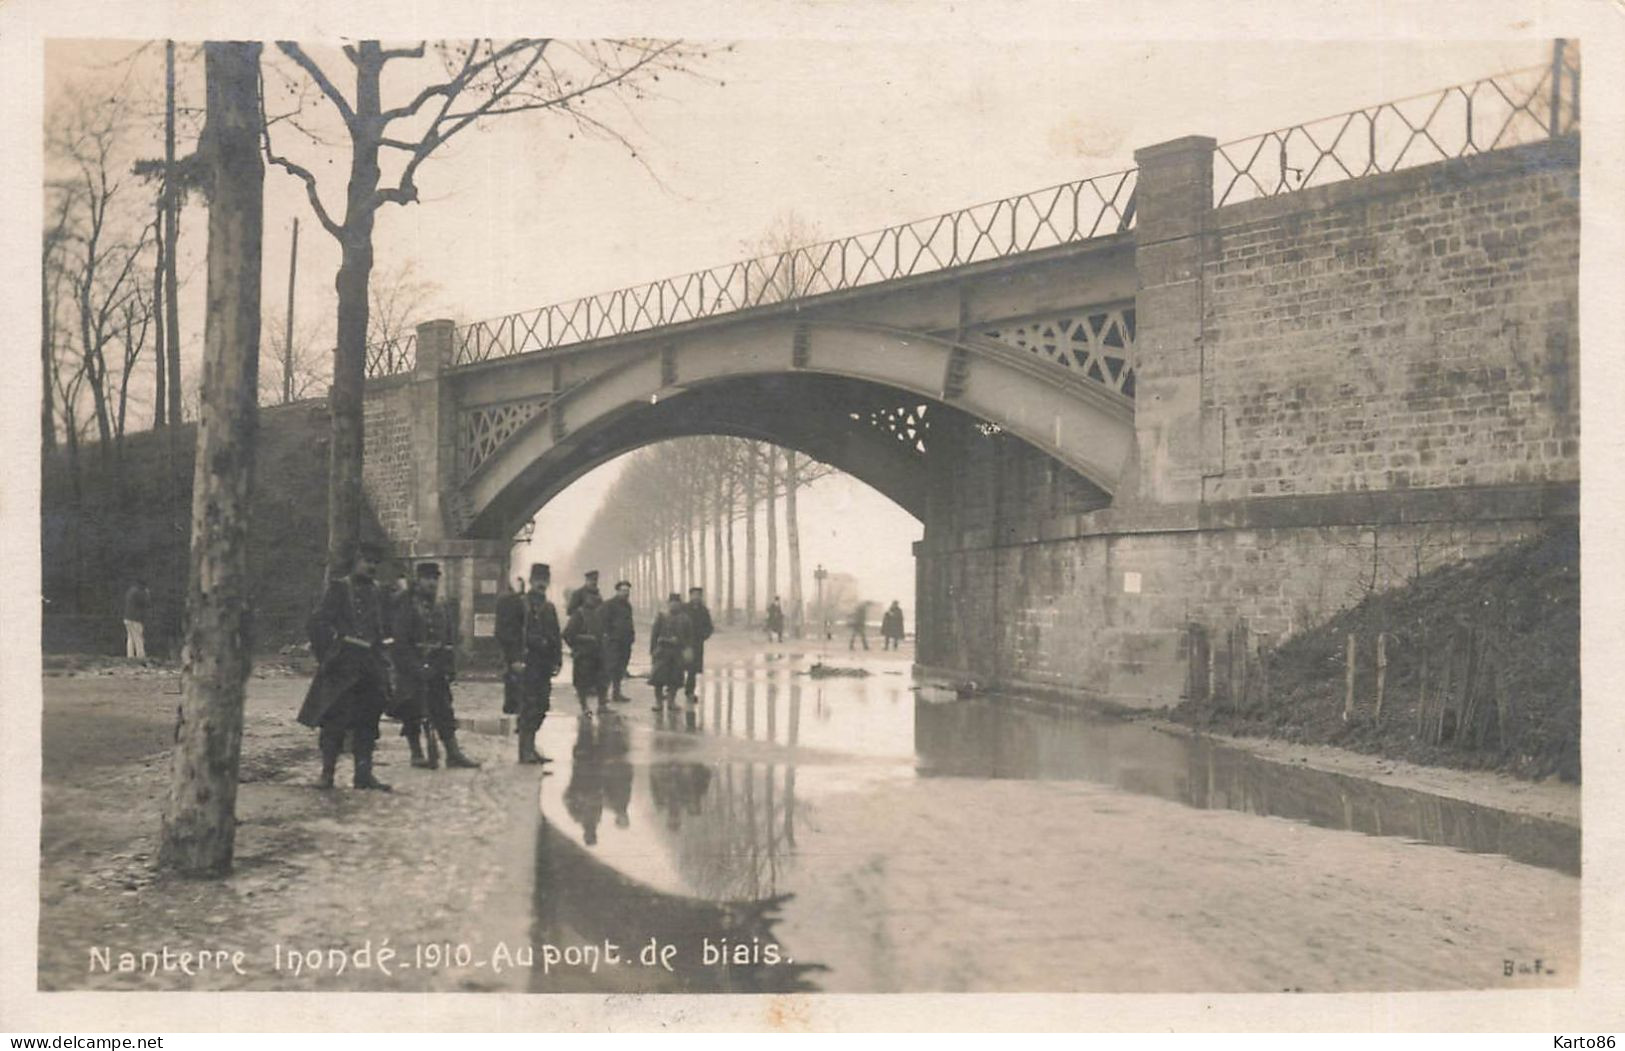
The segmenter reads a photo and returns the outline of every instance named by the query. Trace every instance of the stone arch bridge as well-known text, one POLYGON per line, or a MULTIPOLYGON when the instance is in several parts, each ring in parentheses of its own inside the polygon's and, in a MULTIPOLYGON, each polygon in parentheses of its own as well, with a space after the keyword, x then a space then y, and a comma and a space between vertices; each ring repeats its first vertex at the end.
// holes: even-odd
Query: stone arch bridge
POLYGON ((1561 91, 1579 76, 1574 59, 1446 90, 1429 110, 1391 104, 1222 146, 1195 136, 1137 151, 1136 168, 901 226, 475 325, 429 322, 406 342, 371 349, 365 481, 374 507, 403 554, 447 560, 468 639, 482 647, 515 532, 550 498, 595 466, 651 441, 718 433, 773 441, 853 474, 922 520, 926 537, 917 547, 919 663, 984 683, 1134 704, 1165 703, 1209 689, 1191 657, 1192 624, 1221 629, 1245 618, 1254 633, 1285 635, 1348 601, 1355 582, 1390 583, 1422 564, 1483 552, 1576 510, 1578 470, 1577 328, 1578 114, 1561 91))

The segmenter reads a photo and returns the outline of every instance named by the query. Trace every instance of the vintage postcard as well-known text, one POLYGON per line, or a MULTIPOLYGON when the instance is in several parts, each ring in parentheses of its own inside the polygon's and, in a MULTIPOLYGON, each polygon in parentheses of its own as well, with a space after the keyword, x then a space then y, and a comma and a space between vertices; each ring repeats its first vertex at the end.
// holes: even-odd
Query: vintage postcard
POLYGON ((13 346, 6 523, 17 579, 7 599, 5 1030, 654 1029, 1548 1029, 1600 1025, 1619 1004, 1618 721, 1609 715, 1618 619, 1610 538, 1621 205, 1619 16, 1604 5, 1439 5, 1425 13, 1268 5, 698 5, 492 9, 194 5, 145 13, 30 3, 5 8, 13 346))

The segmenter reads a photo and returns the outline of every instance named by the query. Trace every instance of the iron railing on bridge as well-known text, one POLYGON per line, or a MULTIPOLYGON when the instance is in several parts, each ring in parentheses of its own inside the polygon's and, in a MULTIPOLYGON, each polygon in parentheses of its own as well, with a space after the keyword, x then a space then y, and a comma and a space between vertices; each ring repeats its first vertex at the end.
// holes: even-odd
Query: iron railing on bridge
MULTIPOLYGON (((938 216, 462 326, 454 337, 454 368, 507 356, 548 350, 1000 258, 1128 230, 1134 226, 1137 169, 1129 169, 990 202, 938 216)), ((1579 52, 1558 42, 1551 62, 1226 143, 1214 153, 1214 207, 1508 147, 1579 130, 1579 52)), ((415 358, 415 337, 368 347, 367 375, 377 377, 412 369, 415 358)))
POLYGON ((467 365, 499 357, 556 348, 932 272, 1074 242, 1131 228, 1136 170, 1130 169, 981 204, 959 211, 777 253, 467 325, 457 332, 454 365, 467 365))
POLYGON ((1214 154, 1214 207, 1278 195, 1320 185, 1493 151, 1579 130, 1579 52, 1559 41, 1550 63, 1502 73, 1445 89, 1239 139, 1217 147, 1214 154))

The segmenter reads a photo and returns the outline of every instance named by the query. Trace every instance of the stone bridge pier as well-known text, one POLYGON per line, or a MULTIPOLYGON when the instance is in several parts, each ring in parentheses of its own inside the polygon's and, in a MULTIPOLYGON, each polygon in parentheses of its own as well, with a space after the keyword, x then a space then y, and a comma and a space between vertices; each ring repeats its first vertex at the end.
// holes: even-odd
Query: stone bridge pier
POLYGON ((925 532, 916 548, 918 663, 930 670, 979 684, 1147 707, 1203 689, 1191 639, 1237 626, 1280 640, 1379 589, 1525 536, 1578 510, 1578 134, 1216 206, 1214 140, 1191 136, 1139 150, 1133 202, 1117 227, 1048 248, 671 324, 612 332, 493 358, 471 357, 449 321, 420 327, 412 371, 368 383, 366 479, 373 506, 403 556, 442 560, 473 657, 491 656, 491 618, 517 527, 585 471, 645 443, 712 432, 776 441, 853 473, 918 516, 925 532))

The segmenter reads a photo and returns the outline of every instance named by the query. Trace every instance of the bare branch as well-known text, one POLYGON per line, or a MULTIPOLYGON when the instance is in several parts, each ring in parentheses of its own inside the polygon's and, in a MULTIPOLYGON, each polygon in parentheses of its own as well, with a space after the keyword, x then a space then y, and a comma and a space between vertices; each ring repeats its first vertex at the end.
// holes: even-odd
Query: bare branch
MULTIPOLYGON (((336 239, 342 240, 344 233, 343 228, 332 219, 321 201, 316 179, 313 173, 297 163, 277 155, 272 148, 269 123, 262 126, 262 142, 267 163, 272 164, 301 179, 306 187, 307 195, 313 210, 322 226, 336 239)), ((262 76, 260 86, 262 112, 263 104, 264 82, 262 76)))
MULTIPOLYGON (((342 93, 326 74, 305 52, 299 44, 289 41, 278 41, 277 48, 302 68, 318 86, 339 112, 347 127, 354 128, 356 120, 354 111, 342 93)), ((263 77, 261 94, 263 98, 263 77)), ((347 55, 351 49, 346 48, 347 55)))

